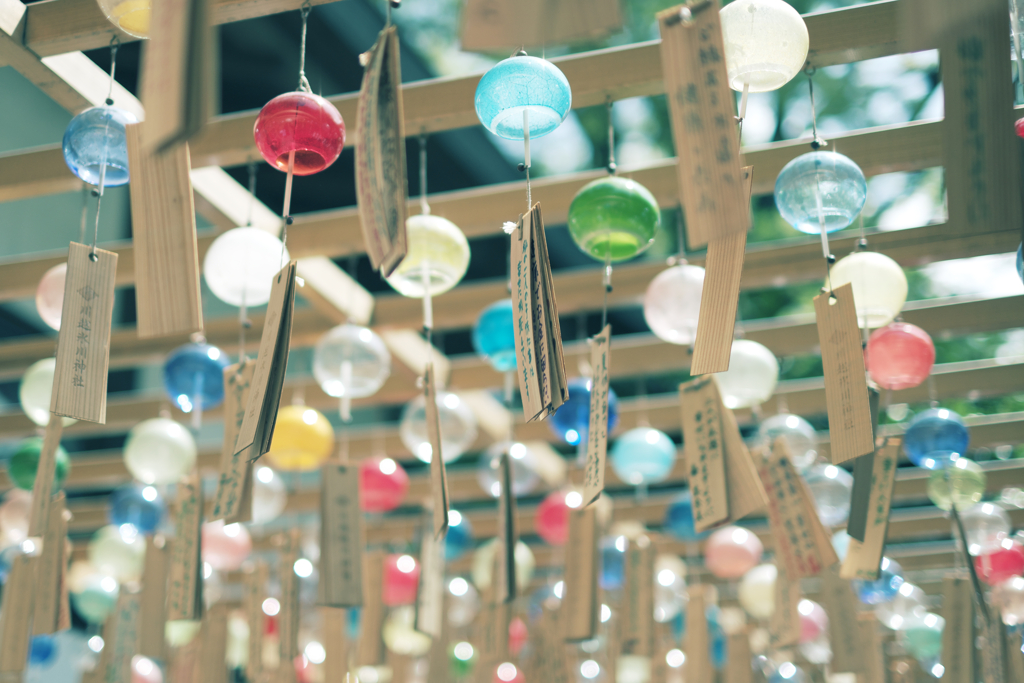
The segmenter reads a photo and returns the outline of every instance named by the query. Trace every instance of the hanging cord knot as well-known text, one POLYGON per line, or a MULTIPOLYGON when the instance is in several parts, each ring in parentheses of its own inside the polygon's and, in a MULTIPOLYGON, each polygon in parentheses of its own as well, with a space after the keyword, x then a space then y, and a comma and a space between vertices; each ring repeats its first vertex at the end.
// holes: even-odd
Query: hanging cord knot
POLYGON ((300 47, 300 56, 299 79, 297 90, 307 93, 312 93, 311 87, 305 73, 305 67, 306 45, 308 20, 311 10, 311 5, 310 0, 305 0, 300 9, 302 25, 300 47))
POLYGON ((609 96, 606 100, 606 104, 608 119, 608 162, 606 167, 609 174, 614 176, 617 168, 615 160, 615 142, 613 116, 613 101, 609 96))
POLYGON ((111 56, 110 79, 108 95, 104 102, 108 106, 114 105, 113 94, 115 79, 116 62, 117 52, 120 45, 120 38, 116 35, 111 38, 110 45, 111 56))
POLYGON ((828 145, 828 141, 819 135, 816 122, 816 109, 813 82, 813 77, 817 69, 809 64, 804 68, 804 73, 808 79, 809 94, 811 109, 812 139, 810 145, 812 149, 816 151, 828 145))

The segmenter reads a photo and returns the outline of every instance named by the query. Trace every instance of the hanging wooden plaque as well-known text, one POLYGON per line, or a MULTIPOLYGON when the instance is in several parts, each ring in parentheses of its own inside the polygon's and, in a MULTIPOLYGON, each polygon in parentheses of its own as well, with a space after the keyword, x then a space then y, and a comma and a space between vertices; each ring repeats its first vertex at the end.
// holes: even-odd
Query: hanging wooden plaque
POLYGON ((170 565, 168 575, 167 619, 171 621, 182 620, 197 620, 201 618, 203 606, 202 593, 201 530, 203 504, 201 482, 198 472, 194 471, 178 483, 175 517, 176 536, 171 543, 170 565))
POLYGON ((420 580, 418 589, 415 622, 416 630, 431 636, 435 641, 441 637, 444 617, 443 606, 445 588, 444 573, 444 539, 426 533, 421 541, 420 566, 420 580))
POLYGON ((112 630, 113 640, 107 640, 104 649, 111 648, 104 672, 103 683, 130 683, 132 676, 132 659, 137 653, 140 606, 140 594, 121 589, 114 612, 108 619, 112 622, 112 630))
POLYGON ((321 569, 318 588, 318 604, 333 607, 360 607, 363 602, 362 550, 364 546, 363 517, 360 505, 359 466, 333 463, 324 466, 321 471, 321 550, 320 563, 321 569))
POLYGON ((347 683, 349 644, 346 634, 348 616, 346 610, 341 608, 322 607, 320 611, 325 652, 325 658, 323 663, 324 683, 347 683))
POLYGON ((146 110, 146 129, 143 141, 147 153, 161 151, 174 144, 189 139, 202 129, 210 113, 213 90, 213 65, 217 60, 214 54, 208 0, 161 0, 152 6, 148 40, 145 45, 140 84, 141 98, 146 110))
POLYGON ((285 544, 280 553, 279 577, 281 589, 280 610, 278 620, 280 641, 279 645, 280 659, 282 663, 292 662, 300 653, 298 644, 300 616, 299 591, 299 578, 293 568, 299 557, 300 549, 300 533, 298 529, 292 529, 285 537, 285 544))
POLYGON ((690 588, 689 600, 686 611, 686 629, 684 649, 687 655, 684 666, 684 674, 687 681, 714 681, 714 674, 709 657, 709 640, 706 614, 707 590, 705 586, 699 585, 690 588))
POLYGON ((861 337, 857 322, 852 285, 845 284, 830 292, 822 293, 814 298, 814 304, 824 372, 825 391, 829 422, 831 462, 836 465, 875 451, 873 423, 867 386, 861 337))
POLYGON ((686 6, 682 5, 658 13, 661 41, 661 61, 678 162, 677 166, 680 194, 685 212, 688 247, 692 249, 704 246, 713 239, 747 232, 750 226, 750 213, 742 178, 733 94, 729 87, 717 1, 705 1, 686 6))
POLYGON ((719 394, 719 406, 724 447, 725 467, 731 521, 737 521, 755 513, 763 513, 768 503, 767 495, 763 486, 753 457, 742 438, 734 413, 724 405, 719 394))
POLYGON ((512 478, 510 457, 507 450, 501 454, 499 462, 499 478, 500 492, 498 502, 498 549, 497 553, 498 565, 493 578, 495 589, 495 602, 500 603, 509 603, 517 597, 517 588, 515 550, 518 539, 516 503, 512 490, 512 478))
POLYGON ((397 26, 389 26, 382 31, 370 51, 359 57, 366 68, 360 92, 357 115, 356 178, 358 208, 368 255, 374 268, 379 270, 384 277, 390 275, 403 259, 407 250, 406 221, 406 174, 405 135, 397 26))
POLYGON ((849 581, 841 578, 836 567, 828 567, 821 572, 820 602, 828 614, 829 638, 833 653, 831 667, 834 672, 862 672, 866 666, 866 659, 861 642, 861 634, 857 619, 858 603, 849 581))
POLYGON ((261 560, 256 562, 255 567, 243 574, 243 605, 246 612, 249 629, 248 648, 248 655, 245 669, 246 677, 251 681, 261 681, 263 676, 263 655, 264 621, 263 603, 266 598, 266 588, 269 572, 266 562, 261 560))
POLYGON ((51 416, 46 428, 44 438, 37 465, 36 475, 33 486, 32 501, 28 532, 29 537, 40 537, 50 529, 49 515, 53 505, 52 498, 54 493, 53 488, 56 469, 56 452, 59 447, 62 434, 62 420, 51 416))
POLYGON ((529 213, 522 216, 511 240, 512 293, 514 314, 514 327, 517 361, 517 371, 526 421, 543 419, 560 407, 568 398, 564 360, 559 323, 545 233, 540 204, 536 202, 529 213))
MULTIPOLYGON (((64 569, 68 561, 66 554, 66 545, 68 521, 65 515, 65 494, 61 492, 50 500, 47 528, 42 540, 43 547, 36 563, 35 574, 36 595, 34 605, 34 616, 32 622, 32 635, 51 634, 59 630, 59 621, 64 573, 64 569)), ((60 423, 59 419, 50 421, 60 423)))
POLYGON ((873 473, 875 457, 878 447, 878 418, 880 398, 880 393, 878 389, 869 386, 868 390, 870 411, 872 416, 872 432, 876 445, 876 451, 854 459, 852 467, 853 483, 851 494, 851 504, 847 522, 847 532, 850 537, 862 542, 864 541, 868 523, 870 491, 873 483, 873 473))
POLYGON ((140 602, 139 654, 158 661, 164 661, 166 657, 166 643, 165 634, 167 595, 168 551, 165 538, 161 535, 147 536, 140 602))
POLYGON ((838 561, 829 536, 822 527, 811 497, 799 475, 789 460, 785 442, 780 438, 772 447, 771 455, 760 464, 759 472, 768 500, 768 514, 771 531, 774 540, 777 562, 784 563, 788 575, 793 581, 806 577, 815 576, 838 561))
POLYGON ((564 601, 561 608, 564 613, 564 639, 569 642, 580 642, 594 638, 597 630, 600 606, 598 599, 598 562, 597 547, 598 535, 595 506, 588 506, 570 510, 568 539, 565 558, 564 601))
POLYGON ((943 578, 942 599, 942 616, 950 627, 942 630, 942 663, 945 669, 943 676, 945 683, 976 683, 974 650, 975 644, 974 624, 975 620, 973 589, 967 576, 948 575, 943 578))
MULTIPOLYGON (((694 376, 726 371, 729 367, 743 265, 745 255, 746 231, 720 237, 714 236, 708 240, 704 280, 690 372, 694 376)), ((752 166, 747 166, 740 169, 746 198, 745 210, 749 210, 752 181, 752 166)))
POLYGON ((446 470, 443 456, 439 414, 437 405, 436 386, 433 364, 427 363, 424 374, 425 406, 425 417, 428 437, 431 447, 432 456, 430 466, 431 488, 433 501, 432 514, 434 536, 440 538, 446 534, 448 527, 449 499, 446 470))
POLYGON ((249 390, 256 365, 254 361, 246 359, 245 363, 236 363, 224 369, 224 401, 222 410, 224 417, 224 431, 218 483, 210 520, 224 519, 225 524, 250 521, 252 514, 252 466, 248 449, 236 452, 235 446, 247 407, 249 390))
POLYGON ((868 504, 868 519, 863 542, 851 537, 846 556, 841 566, 840 575, 844 578, 871 581, 877 579, 886 536, 898 462, 900 444, 898 440, 890 440, 873 458, 868 504))
MULTIPOLYGON (((228 683, 228 671, 225 662, 228 635, 227 630, 228 605, 224 603, 215 603, 206 613, 203 618, 200 634, 199 665, 197 669, 197 683, 228 683)), ((281 660, 287 664, 290 660, 281 660)), ((288 668, 294 670, 293 666, 288 668)))
POLYGON ((294 307, 296 262, 292 260, 275 276, 265 317, 260 346, 252 379, 245 414, 235 446, 235 453, 251 448, 249 454, 250 460, 255 460, 269 450, 275 424, 288 361, 294 307))
POLYGON ((800 582, 790 580, 784 564, 777 564, 777 574, 774 589, 774 601, 775 607, 769 619, 768 630, 771 648, 780 648, 798 645, 800 636, 800 620, 798 610, 798 605, 801 599, 800 582))
POLYGON ((751 662, 752 658, 749 637, 745 627, 738 632, 728 635, 727 648, 728 655, 723 678, 724 683, 752 683, 753 679, 751 662))
POLYGON ((20 673, 25 670, 28 657, 29 640, 32 630, 28 626, 32 617, 36 584, 36 572, 38 557, 22 553, 14 558, 4 588, 4 598, 0 605, 0 674, 20 673))
POLYGON ((625 558, 625 609, 622 618, 622 652, 642 656, 651 656, 653 649, 654 571, 655 547, 648 537, 642 536, 635 541, 630 541, 625 558))
POLYGON ((623 22, 618 0, 468 0, 462 8, 462 29, 460 35, 460 45, 463 50, 489 53, 510 51, 521 47, 558 45, 592 40, 606 36, 620 29, 623 22))
POLYGON ((69 250, 63 304, 62 324, 58 336, 56 362, 50 409, 51 414, 105 424, 110 335, 118 254, 114 252, 91 248, 87 245, 71 242, 69 250))
POLYGON ((880 624, 872 612, 858 613, 860 637, 865 656, 865 665, 861 673, 864 683, 886 683, 885 667, 886 657, 879 631, 880 624))
POLYGON ((588 505, 598 497, 604 489, 604 478, 606 463, 608 431, 608 403, 611 325, 606 325, 600 333, 591 340, 591 366, 592 370, 586 464, 584 474, 584 483, 583 504, 588 505))
POLYGON ((680 385, 680 397, 686 472, 692 497, 694 523, 698 532, 704 531, 730 518, 724 454, 724 444, 719 393, 714 379, 707 377, 694 380, 680 385))
POLYGON ((360 633, 356 651, 355 662, 357 666, 376 666, 384 662, 384 652, 381 631, 383 626, 384 610, 382 601, 383 589, 383 552, 374 550, 363 552, 363 605, 360 616, 360 633))
MULTIPOLYGON (((138 337, 142 339, 203 331, 203 321, 193 192, 190 176, 190 162, 188 146, 182 143, 161 153, 143 150, 143 132, 154 122, 148 121, 126 126, 128 158, 132 180, 130 187, 138 337)), ((174 4, 179 0, 165 0, 174 4)))

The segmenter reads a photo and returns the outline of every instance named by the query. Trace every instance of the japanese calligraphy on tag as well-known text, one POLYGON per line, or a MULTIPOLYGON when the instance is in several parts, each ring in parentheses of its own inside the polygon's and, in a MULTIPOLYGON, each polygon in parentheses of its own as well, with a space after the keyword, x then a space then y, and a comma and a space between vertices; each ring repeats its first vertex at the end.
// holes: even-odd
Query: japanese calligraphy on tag
POLYGON ((251 681, 260 681, 263 670, 263 659, 264 615, 262 605, 267 596, 266 589, 269 571, 265 561, 256 561, 255 567, 243 574, 243 605, 246 612, 249 627, 248 654, 245 670, 247 678, 251 681))
POLYGON ((559 322, 540 203, 536 203, 520 220, 511 240, 512 291, 517 369, 526 422, 545 418, 568 400, 568 393, 559 322))
POLYGON ((224 401, 222 410, 224 417, 224 434, 220 465, 220 472, 211 520, 224 519, 225 523, 242 522, 251 520, 252 504, 252 464, 248 456, 249 448, 236 453, 235 444, 245 415, 250 387, 256 363, 247 359, 244 363, 237 363, 224 368, 224 401))
POLYGON ((595 507, 589 506, 569 510, 569 531, 565 564, 564 599, 561 609, 564 613, 565 640, 569 642, 580 642, 595 637, 599 615, 598 586, 597 575, 598 567, 597 547, 598 535, 595 507))
POLYGON ((363 518, 360 505, 359 468, 355 465, 329 463, 321 469, 321 551, 320 564, 322 568, 318 588, 318 604, 335 607, 359 607, 363 602, 362 550, 364 545, 363 518))
POLYGON ((780 439, 773 445, 770 456, 761 463, 759 471, 763 486, 768 498, 768 516, 778 562, 782 562, 791 581, 817 575, 824 569, 838 562, 828 534, 824 531, 809 493, 789 459, 785 442, 780 439))
POLYGON ((55 415, 104 424, 106 419, 106 406, 110 337, 118 254, 73 242, 70 245, 64 293, 62 323, 58 336, 55 370, 50 410, 55 415))
POLYGON ((863 542, 851 537, 847 553, 840 570, 840 576, 847 579, 859 579, 869 581, 877 579, 887 531, 899 453, 899 441, 891 440, 875 455, 870 478, 870 488, 868 493, 867 520, 863 542))
POLYGON ((171 544, 171 556, 168 581, 167 619, 171 621, 180 620, 196 620, 202 617, 202 596, 201 529, 203 505, 201 481, 196 471, 178 482, 175 518, 176 537, 171 544))
POLYGON ((798 610, 798 605, 801 598, 801 594, 799 581, 791 581, 784 565, 777 565, 777 574, 774 589, 774 601, 775 607, 769 619, 768 629, 771 646, 777 648, 797 645, 800 637, 800 620, 798 610))
POLYGON ((735 118, 734 97, 728 83, 718 1, 671 8, 658 14, 661 42, 661 60, 678 162, 679 188, 686 220, 687 242, 690 249, 702 247, 715 237, 746 233, 750 225, 749 204, 740 169, 738 133, 735 118))
POLYGON ((836 465, 874 451, 873 419, 867 387, 861 336, 857 321, 852 285, 848 283, 814 298, 817 326, 821 349, 829 427, 831 460, 836 465))
POLYGON ((275 424, 288 362, 294 304, 297 261, 291 261, 275 275, 267 308, 259 350, 251 382, 245 413, 234 448, 235 454, 252 447, 249 453, 249 460, 257 459, 269 450, 275 424))
POLYGON ((373 266, 385 277, 391 274, 404 258, 407 250, 406 217, 406 165, 404 120, 397 26, 389 26, 382 31, 370 51, 359 57, 365 68, 357 109, 356 180, 358 209, 368 255, 373 266))
POLYGON ((691 493, 695 527, 699 533, 729 518, 729 499, 727 493, 720 401, 717 386, 714 379, 706 377, 690 381, 680 386, 684 451, 688 481, 691 493))
POLYGON ((140 607, 140 595, 123 589, 118 597, 114 612, 109 618, 113 624, 113 642, 104 646, 112 648, 104 670, 104 683, 131 683, 132 659, 137 652, 138 622, 140 607))
POLYGON ((584 473, 584 485, 583 504, 588 505, 596 499, 604 489, 604 478, 606 462, 608 431, 608 406, 610 345, 611 325, 606 325, 599 335, 592 339, 591 356, 592 379, 591 384, 586 466, 584 473))
POLYGON ((448 528, 449 499, 446 469, 443 457, 439 414, 437 405, 436 384, 433 363, 428 363, 425 368, 424 377, 425 405, 425 416, 428 438, 431 448, 430 474, 433 503, 433 532, 436 537, 443 537, 448 528))

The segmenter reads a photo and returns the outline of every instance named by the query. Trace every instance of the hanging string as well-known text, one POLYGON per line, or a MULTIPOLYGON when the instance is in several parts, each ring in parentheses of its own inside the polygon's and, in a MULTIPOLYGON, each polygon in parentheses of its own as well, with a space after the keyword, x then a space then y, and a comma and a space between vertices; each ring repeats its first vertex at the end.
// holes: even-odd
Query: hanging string
POLYGON ((524 162, 520 169, 525 171, 527 194, 527 213, 532 209, 532 199, 530 173, 531 163, 529 127, 529 113, 528 109, 524 109, 523 114, 524 150, 524 162))
MULTIPOLYGON (((606 248, 605 260, 602 275, 602 282, 604 291, 603 297, 601 331, 607 326, 608 308, 608 296, 612 289, 611 243, 609 238, 606 248)), ((613 102, 609 99, 606 103, 608 117, 608 155, 607 170, 610 175, 616 174, 615 151, 615 141, 613 119, 613 102)))
POLYGON ((300 63, 299 70, 299 77, 297 90, 308 93, 312 92, 309 82, 305 74, 305 69, 306 45, 308 18, 311 11, 311 7, 310 0, 305 0, 300 9, 301 17, 300 63))
POLYGON ((749 83, 744 83, 739 106, 739 110, 737 118, 738 130, 738 138, 742 146, 742 133, 747 105, 749 90, 749 83))
POLYGON ((614 175, 617 169, 615 161, 615 141, 613 119, 613 101, 609 98, 606 103, 608 117, 608 144, 609 150, 607 170, 610 175, 614 175))
POLYGON ((111 56, 110 83, 109 84, 108 95, 105 101, 106 106, 110 106, 114 104, 113 95, 115 80, 116 59, 120 41, 118 36, 114 35, 111 40, 110 44, 111 56))
POLYGON ((669 257, 668 261, 669 265, 685 265, 687 262, 685 248, 684 219, 683 208, 680 202, 677 206, 676 218, 677 256, 669 257))
POLYGON ((809 94, 811 109, 812 141, 810 142, 812 149, 817 150, 823 147, 827 146, 828 142, 823 138, 819 136, 816 123, 816 108, 813 84, 813 77, 816 71, 814 67, 808 66, 804 71, 808 79, 809 94))
MULTIPOLYGON (((101 204, 104 191, 108 152, 107 145, 104 145, 98 186, 92 191, 97 198, 97 207, 94 226, 94 233, 89 258, 95 263, 98 259, 96 252, 101 211, 101 204)), ((115 35, 110 42, 111 57, 110 79, 108 93, 105 104, 110 107, 115 102, 112 98, 115 80, 117 51, 119 46, 119 39, 115 35)), ((104 140, 109 135, 110 116, 106 116, 104 127, 104 140)))
POLYGON ((88 205, 89 189, 87 185, 83 184, 82 189, 82 203, 80 223, 80 234, 79 243, 85 244, 87 224, 88 205))
MULTIPOLYGON (((239 310, 239 375, 243 365, 247 362, 246 345, 246 330, 251 326, 251 322, 247 317, 246 288, 242 290, 242 299, 239 310)), ((254 208, 256 201, 257 166, 254 160, 250 159, 248 165, 248 190, 250 195, 246 227, 252 227, 253 221, 254 208)))
POLYGON ((423 131, 419 137, 419 158, 420 166, 419 170, 420 184, 420 204, 421 214, 426 215, 430 215, 430 208, 427 199, 427 136, 423 131))
MULTIPOLYGON (((830 252, 824 214, 820 178, 815 173, 815 197, 823 255, 826 262, 826 277, 828 289, 831 297, 833 289, 830 277, 830 266, 835 262, 835 258, 830 252)), ((818 135, 816 120, 816 107, 814 95, 813 78, 816 68, 808 66, 805 70, 808 79, 809 95, 811 111, 812 139, 810 145, 815 152, 829 143, 818 135)))

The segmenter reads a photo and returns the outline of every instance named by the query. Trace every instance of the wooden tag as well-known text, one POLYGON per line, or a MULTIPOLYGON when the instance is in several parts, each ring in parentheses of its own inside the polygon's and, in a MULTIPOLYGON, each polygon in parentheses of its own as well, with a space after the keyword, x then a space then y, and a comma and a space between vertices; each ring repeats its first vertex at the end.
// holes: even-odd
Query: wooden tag
POLYGON ((750 213, 740 169, 738 133, 735 120, 734 97, 728 83, 718 2, 707 2, 697 5, 676 7, 658 13, 661 41, 661 61, 678 163, 679 188, 685 211, 688 247, 692 249, 702 247, 716 237, 745 233, 750 228, 750 213))
POLYGON ((329 463, 321 469, 321 540, 320 571, 318 591, 318 604, 333 607, 360 607, 363 603, 362 550, 364 546, 363 517, 360 505, 359 469, 356 465, 329 463))
POLYGON ((836 568, 830 566, 821 572, 820 602, 829 615, 829 639, 833 653, 831 667, 834 672, 860 672, 864 670, 866 657, 861 646, 860 631, 858 624, 858 603, 848 580, 841 579, 836 568))
POLYGON ((499 603, 511 602, 517 595, 517 586, 515 556, 515 549, 518 541, 516 503, 511 487, 512 481, 510 457, 506 449, 499 459, 499 477, 500 491, 498 503, 498 549, 497 553, 498 565, 493 579, 495 587, 495 601, 499 603))
POLYGON ((26 667, 31 630, 28 626, 33 615, 34 599, 38 558, 27 554, 19 554, 14 559, 4 587, 4 598, 0 605, 0 673, 23 672, 26 667))
POLYGON ((586 467, 584 473, 584 487, 583 504, 588 505, 598 497, 604 489, 604 478, 606 462, 608 431, 608 407, 610 347, 611 325, 606 325, 599 335, 591 339, 591 366, 592 370, 586 467))
MULTIPOLYGON (((625 609, 622 618, 622 650, 626 653, 643 656, 651 656, 653 648, 653 594, 655 547, 648 537, 642 536, 635 541, 630 541, 625 558, 625 609)), ((691 594, 691 607, 693 598, 691 594)))
POLYGON ((709 657, 709 639, 707 627, 706 606, 706 587, 701 585, 689 587, 689 600, 686 610, 686 628, 684 649, 687 656, 684 665, 684 673, 686 681, 714 681, 714 674, 709 657))
POLYGON ((543 221, 540 204, 536 203, 529 213, 522 216, 511 240, 512 290, 518 375, 526 422, 547 417, 568 399, 563 351, 543 221))
POLYGON ((249 456, 250 460, 255 460, 269 450, 287 368, 294 305, 296 261, 291 261, 275 276, 266 313, 259 351, 251 382, 245 414, 234 449, 238 453, 252 446, 249 456))
POLYGON ((1022 638, 1020 632, 1007 629, 1004 633, 1007 641, 1006 646, 1007 659, 1008 681, 1011 683, 1024 683, 1024 652, 1022 652, 1022 638))
MULTIPOLYGON (((189 150, 186 144, 179 144, 161 153, 144 150, 142 138, 154 121, 149 118, 146 122, 126 126, 128 157, 131 176, 130 190, 138 336, 142 339, 197 332, 203 330, 203 321, 193 191, 191 183, 189 150)), ((163 0, 160 5, 177 4, 178 0, 163 0)))
POLYGON ((891 440, 874 457, 868 503, 868 522, 863 542, 851 537, 847 552, 840 571, 840 576, 847 579, 858 579, 870 581, 877 579, 886 537, 899 453, 899 441, 891 440))
POLYGON ((570 665, 566 652, 563 636, 564 631, 562 625, 564 609, 552 610, 543 607, 537 628, 531 630, 534 649, 533 670, 536 675, 526 680, 542 680, 552 683, 575 683, 576 679, 574 667, 570 665))
POLYGON ((349 645, 346 633, 348 615, 346 609, 327 607, 322 607, 320 611, 325 654, 323 665, 324 683, 346 683, 346 675, 348 671, 348 663, 349 645))
POLYGON ((433 502, 433 530, 435 537, 441 538, 447 533, 448 525, 449 500, 446 469, 443 457, 439 417, 437 405, 436 386, 433 364, 427 363, 424 374, 425 406, 425 419, 432 455, 430 466, 431 487, 433 502))
POLYGON ((754 513, 763 513, 768 503, 768 498, 758 473, 758 469, 753 457, 742 438, 734 413, 724 405, 719 394, 718 404, 721 417, 721 425, 724 444, 725 468, 731 521, 737 521, 754 513))
POLYGON ((1008 675, 1006 654, 1005 649, 1006 641, 1004 637, 1005 628, 997 611, 993 619, 982 619, 981 624, 981 670, 983 683, 1006 683, 1008 675))
POLYGON ((415 624, 416 630, 431 636, 435 640, 441 637, 444 617, 443 602, 445 589, 444 574, 444 539, 426 533, 421 542, 420 565, 421 569, 419 587, 417 595, 417 604, 415 624))
POLYGON ((204 616, 199 636, 201 644, 199 654, 199 662, 197 683, 228 683, 228 674, 225 658, 227 643, 227 628, 228 606, 223 602, 214 604, 204 616))
POLYGON ((374 269, 378 269, 383 277, 390 275, 407 254, 406 216, 406 166, 404 117, 397 27, 389 26, 382 31, 370 51, 360 56, 360 61, 366 66, 359 97, 356 132, 356 178, 358 209, 368 254, 374 269))
POLYGON ((261 681, 263 674, 263 662, 264 618, 263 603, 266 598, 266 588, 268 577, 268 568, 266 562, 259 560, 253 569, 243 574, 243 603, 247 616, 249 630, 247 663, 245 669, 246 677, 251 681, 261 681))
POLYGON ((752 683, 753 679, 751 662, 752 658, 749 637, 745 627, 737 633, 733 633, 728 636, 727 647, 728 656, 723 679, 724 683, 752 683))
POLYGON ((222 410, 225 417, 223 441, 220 464, 220 473, 210 520, 224 519, 226 524, 251 520, 252 466, 246 451, 235 452, 235 443, 245 415, 252 378, 256 363, 247 359, 245 363, 236 363, 224 369, 224 402, 222 410))
POLYGON ((175 516, 176 537, 171 543, 171 556, 168 577, 167 619, 171 621, 182 620, 199 620, 202 616, 203 605, 202 596, 201 527, 203 507, 201 481, 198 472, 194 471, 179 482, 175 516))
POLYGON ((838 562, 828 534, 824 531, 810 495, 788 457, 788 450, 783 440, 779 438, 773 446, 770 457, 762 461, 759 469, 760 477, 768 498, 768 517, 773 538, 775 542, 776 562, 783 561, 791 581, 817 575, 824 569, 838 562))
POLYGON ((384 662, 384 654, 381 632, 384 617, 382 600, 383 582, 383 552, 375 550, 363 553, 363 605, 360 616, 360 633, 356 651, 355 664, 359 666, 375 666, 384 662))
POLYGON ((774 610, 769 618, 768 629, 771 647, 775 649, 798 645, 800 637, 800 620, 798 610, 798 605, 801 599, 800 581, 791 581, 784 566, 777 564, 777 574, 774 590, 774 610))
MULTIPOLYGON (((690 372, 694 376, 726 371, 729 367, 746 243, 746 231, 721 237, 713 236, 708 240, 705 264, 705 274, 690 372)), ((752 166, 747 166, 740 169, 746 196, 745 210, 749 211, 752 182, 752 166)))
POLYGON ((829 424, 831 461, 836 465, 874 451, 873 421, 867 387, 861 336, 857 321, 852 285, 845 284, 828 293, 821 294, 813 298, 822 357, 829 424))
POLYGON ((588 506, 569 510, 569 530, 565 558, 564 587, 564 601, 561 608, 565 615, 564 639, 569 642, 578 642, 595 638, 599 621, 599 609, 597 571, 598 571, 597 550, 598 533, 596 519, 596 507, 588 506))
MULTIPOLYGON (((44 438, 37 465, 37 469, 33 487, 31 508, 28 532, 29 537, 40 537, 50 529, 49 513, 53 506, 53 489, 56 467, 56 451, 60 444, 62 433, 62 419, 50 419, 46 426, 44 438)), ((62 502, 60 511, 64 511, 62 502)))
POLYGON ((944 679, 947 683, 976 683, 974 654, 975 646, 974 624, 975 619, 972 588, 969 580, 966 576, 948 575, 943 579, 942 600, 942 616, 950 627, 943 630, 942 637, 942 663, 945 668, 944 679))
POLYGON ((300 533, 298 529, 292 529, 285 537, 285 545, 280 554, 279 578, 281 587, 280 611, 278 619, 280 658, 281 663, 292 662, 300 653, 298 644, 300 616, 299 591, 299 579, 294 570, 294 564, 299 559, 300 545, 300 533))
POLYGON ((879 623, 872 612, 858 614, 861 643, 865 651, 865 664, 861 673, 864 683, 886 683, 885 666, 886 655, 879 632, 879 623))
POLYGON ((140 594, 121 589, 114 612, 108 619, 112 622, 113 641, 107 640, 104 649, 111 648, 104 672, 104 683, 130 683, 132 676, 132 658, 137 653, 140 603, 140 594))
POLYGON ((684 448, 688 481, 692 497, 694 522, 698 533, 729 519, 729 497, 727 493, 726 474, 719 394, 715 380, 706 376, 680 385, 680 395, 684 448))
MULTIPOLYGON (((194 136, 205 124, 211 105, 214 56, 207 0, 163 0, 153 5, 150 26, 150 33, 144 54, 140 84, 141 96, 146 112, 146 134, 144 140, 146 152, 155 152, 194 136)), ((133 170, 132 182, 138 178, 133 170)))
MULTIPOLYGON (((952 25, 938 40, 941 74, 945 94, 944 143, 948 193, 949 224, 966 233, 980 234, 991 231, 994 225, 1021 225, 1024 218, 1020 189, 1022 182, 1021 157, 1018 143, 1010 143, 1005 133, 1013 127, 1017 115, 1014 110, 1014 82, 1010 60, 1006 58, 1006 36, 1010 34, 1009 18, 1005 4, 997 2, 969 3, 970 16, 952 25)), ((958 3, 946 1, 929 5, 925 14, 935 13, 942 16, 955 12, 958 3)))
MULTIPOLYGON (((52 634, 59 630, 58 625, 61 605, 63 572, 68 560, 66 556, 66 545, 68 521, 65 515, 65 496, 62 491, 50 501, 47 527, 42 542, 42 549, 34 569, 36 590, 32 628, 33 635, 52 634)), ((50 420, 59 424, 60 420, 50 420)))
POLYGON ((851 501, 850 510, 847 521, 847 533, 853 539, 863 542, 866 534, 868 519, 870 515, 869 504, 870 495, 873 483, 873 473, 877 450, 875 452, 864 455, 854 459, 852 468, 853 484, 850 497, 851 501))
POLYGON ((520 47, 557 45, 597 39, 615 32, 623 26, 618 0, 468 0, 462 10, 463 19, 460 43, 462 50, 491 53, 511 51, 520 47))
POLYGON ((63 323, 58 334, 56 362, 50 412, 56 415, 105 424, 110 335, 118 254, 100 249, 95 250, 96 261, 91 261, 92 248, 72 241, 70 245, 64 295, 63 323))
POLYGON ((140 603, 139 654, 158 661, 164 661, 166 657, 166 643, 165 636, 167 589, 168 551, 165 538, 161 535, 147 537, 140 603))

